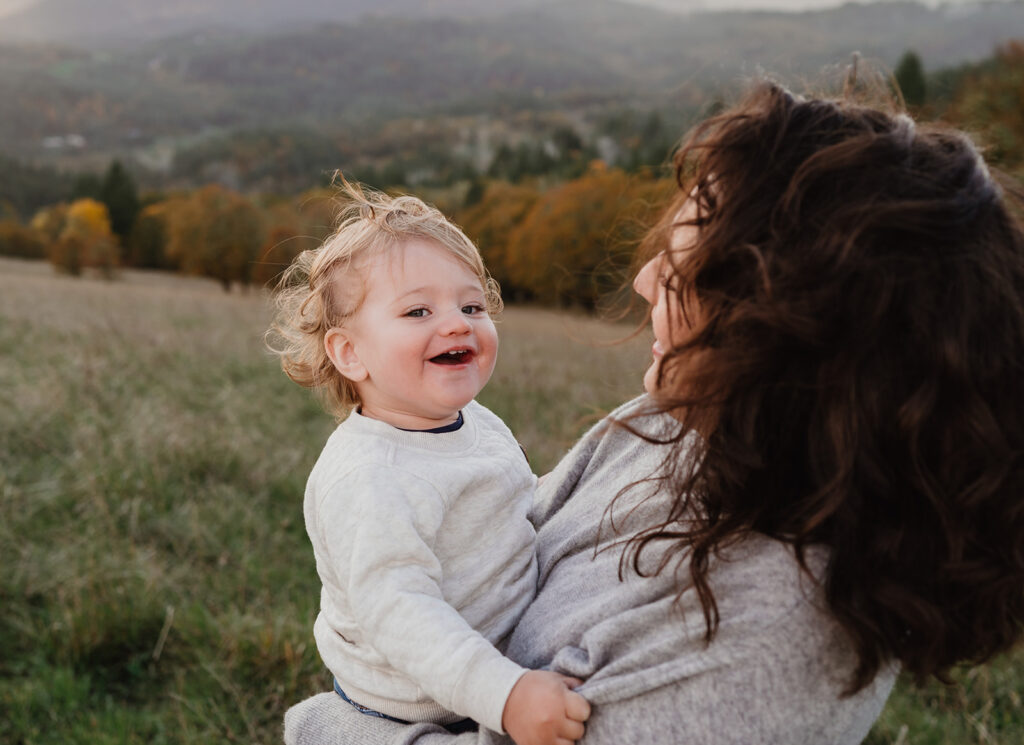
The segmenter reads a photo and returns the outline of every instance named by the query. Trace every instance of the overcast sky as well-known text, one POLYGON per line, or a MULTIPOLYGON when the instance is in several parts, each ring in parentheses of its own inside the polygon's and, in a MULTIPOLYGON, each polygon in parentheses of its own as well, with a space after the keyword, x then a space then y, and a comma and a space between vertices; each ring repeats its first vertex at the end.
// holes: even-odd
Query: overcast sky
MULTIPOLYGON (((663 7, 683 7, 688 6, 710 10, 730 8, 747 8, 796 10, 814 8, 822 8, 841 5, 844 0, 631 0, 646 5, 659 5, 663 7)), ((0 0, 0 17, 16 9, 40 1, 38 0, 0 0)), ((930 5, 945 4, 963 4, 974 0, 922 0, 930 5)), ((150 0, 155 3, 162 0, 150 0)), ((869 2, 880 0, 865 0, 869 2)))
MULTIPOLYGON (((714 10, 730 8, 798 10, 835 7, 843 4, 849 0, 625 0, 645 5, 654 5, 669 8, 693 7, 708 10, 714 10)), ((962 5, 979 0, 917 0, 923 4, 933 6, 946 4, 951 5, 962 5)), ((851 0, 855 2, 865 3, 876 2, 887 0, 851 0)))

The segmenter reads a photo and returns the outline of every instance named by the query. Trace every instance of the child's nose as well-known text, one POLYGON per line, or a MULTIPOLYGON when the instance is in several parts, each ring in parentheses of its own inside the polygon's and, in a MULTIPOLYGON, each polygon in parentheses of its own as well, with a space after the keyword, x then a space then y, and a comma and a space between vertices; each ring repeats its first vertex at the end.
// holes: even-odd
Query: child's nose
POLYGON ((460 308, 448 313, 442 318, 441 325, 439 330, 442 335, 450 335, 465 334, 470 332, 472 327, 466 317, 462 312, 460 308))

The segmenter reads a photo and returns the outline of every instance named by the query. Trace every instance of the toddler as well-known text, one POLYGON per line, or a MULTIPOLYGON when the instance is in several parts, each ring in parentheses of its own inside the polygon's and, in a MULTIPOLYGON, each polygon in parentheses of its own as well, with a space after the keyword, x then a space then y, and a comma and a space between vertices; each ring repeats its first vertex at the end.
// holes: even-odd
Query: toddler
POLYGON ((497 732, 507 732, 521 745, 562 742, 581 738, 590 706, 569 687, 578 682, 547 671, 527 671, 497 651, 536 593, 535 532, 527 519, 536 481, 518 444, 501 419, 473 400, 493 372, 499 340, 490 313, 501 308, 499 294, 471 240, 437 211, 412 196, 392 198, 343 184, 349 205, 336 232, 318 249, 300 254, 282 280, 274 329, 284 370, 294 381, 322 392, 330 412, 347 417, 330 436, 308 480, 304 502, 305 520, 323 587, 314 633, 320 655, 334 676, 336 693, 365 714, 408 722, 427 721, 448 725, 468 717, 497 732))

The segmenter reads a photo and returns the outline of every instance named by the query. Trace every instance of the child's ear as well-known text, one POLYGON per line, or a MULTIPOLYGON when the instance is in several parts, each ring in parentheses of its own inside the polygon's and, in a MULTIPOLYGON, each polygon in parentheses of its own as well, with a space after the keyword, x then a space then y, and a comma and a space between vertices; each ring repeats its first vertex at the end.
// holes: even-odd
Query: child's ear
POLYGON ((335 368, 347 379, 353 382, 360 382, 366 379, 368 372, 366 368, 360 361, 353 342, 344 329, 338 328, 332 328, 327 331, 324 338, 325 351, 335 368))

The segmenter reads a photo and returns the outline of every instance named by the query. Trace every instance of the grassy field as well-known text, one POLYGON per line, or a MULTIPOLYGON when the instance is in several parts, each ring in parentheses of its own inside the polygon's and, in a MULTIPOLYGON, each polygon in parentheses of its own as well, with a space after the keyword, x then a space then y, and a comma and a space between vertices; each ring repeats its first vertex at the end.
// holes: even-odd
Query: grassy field
MULTIPOLYGON (((0 264, 0 708, 0 742, 15 745, 69 744, 279 742, 281 717, 288 705, 329 684, 310 635, 320 591, 300 512, 304 480, 333 424, 308 393, 288 381, 260 344, 268 318, 263 295, 226 295, 211 283, 129 271, 114 283, 55 277, 47 265, 3 260, 0 264)), ((609 348, 596 343, 622 336, 623 329, 566 314, 511 308, 502 319, 498 370, 481 398, 516 430, 539 473, 550 468, 590 421, 636 393, 648 355, 646 338, 609 348)), ((961 673, 953 687, 900 685, 868 743, 948 745, 1024 742, 1024 653, 1018 652, 987 668, 961 673)))

